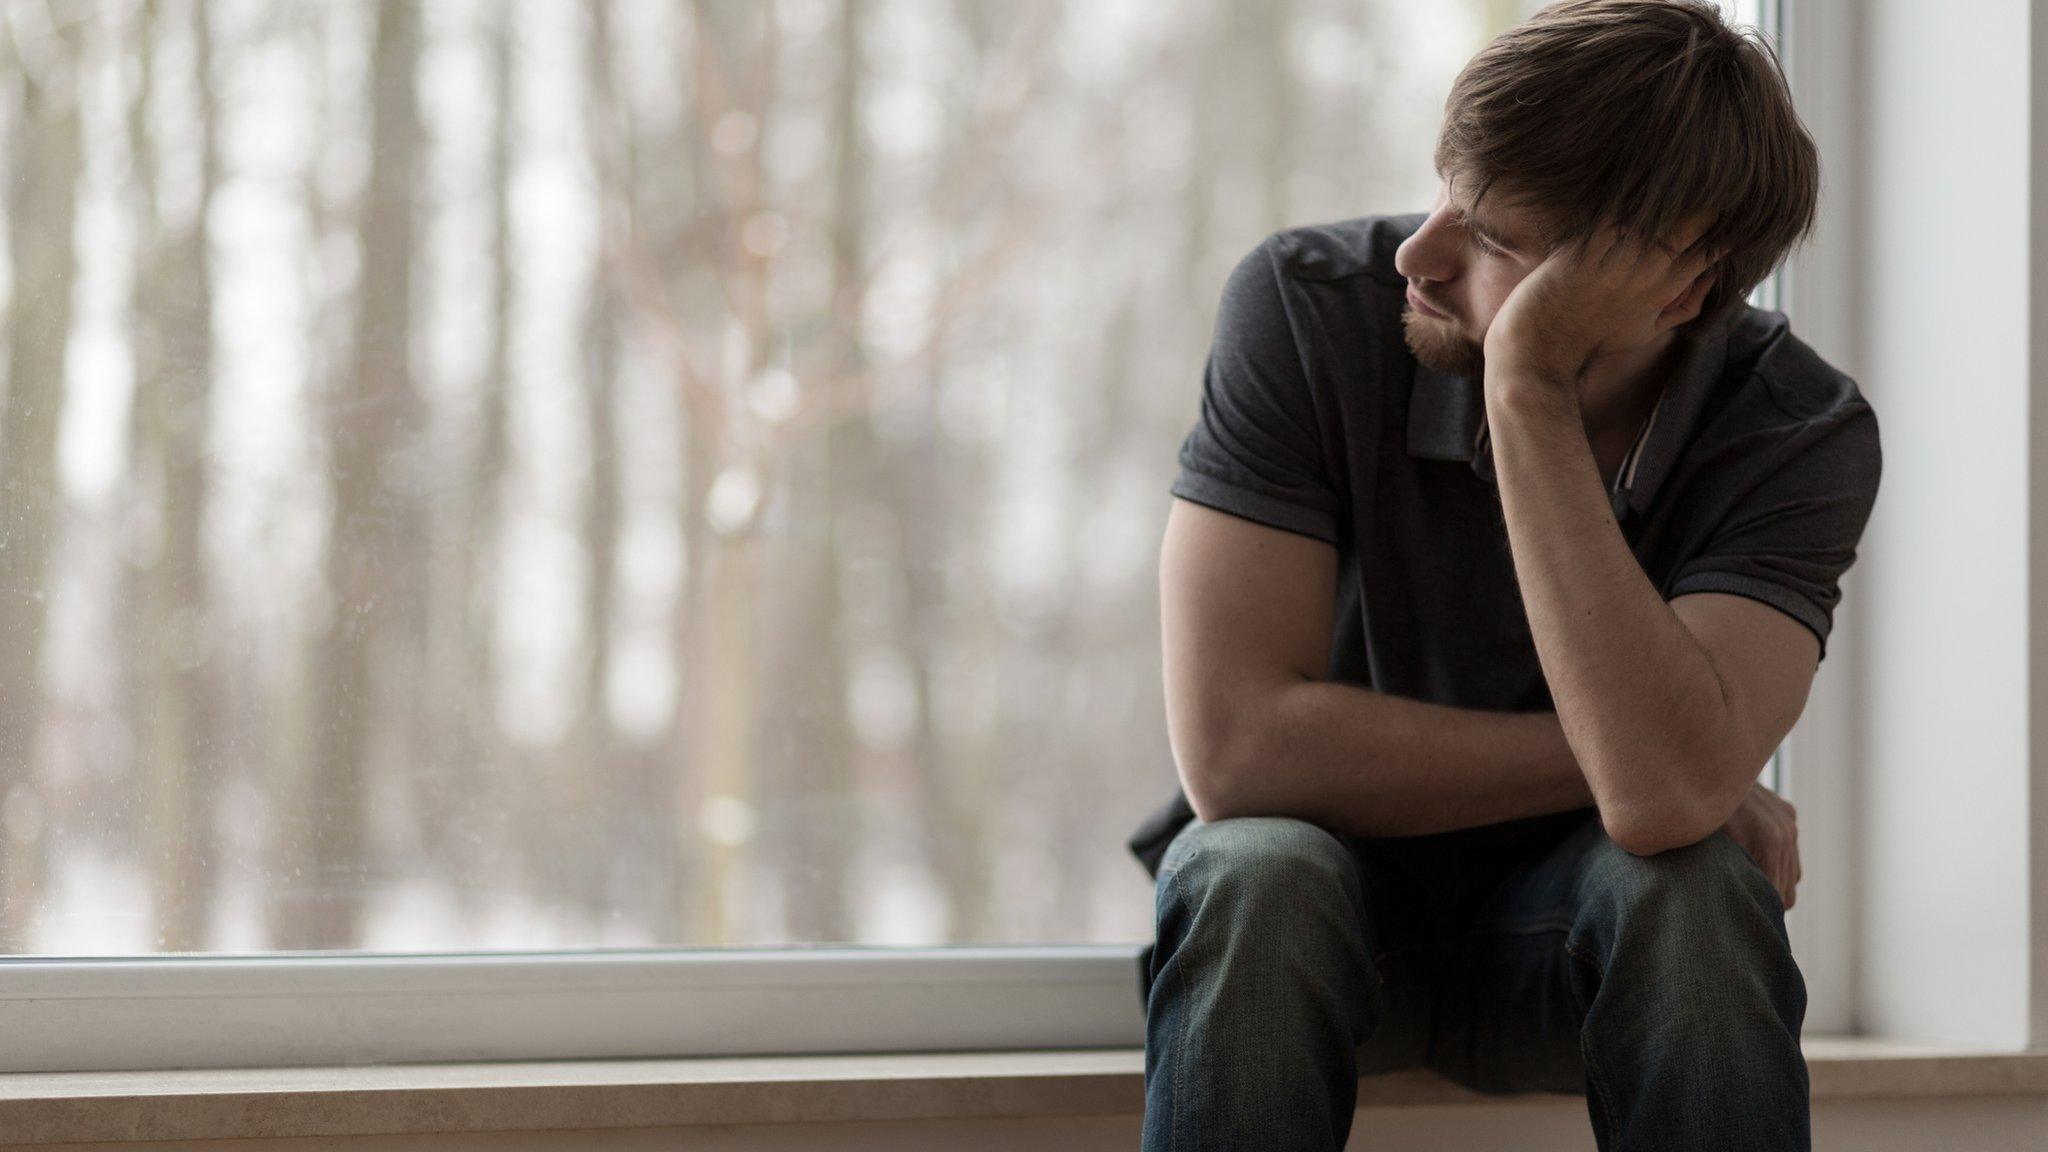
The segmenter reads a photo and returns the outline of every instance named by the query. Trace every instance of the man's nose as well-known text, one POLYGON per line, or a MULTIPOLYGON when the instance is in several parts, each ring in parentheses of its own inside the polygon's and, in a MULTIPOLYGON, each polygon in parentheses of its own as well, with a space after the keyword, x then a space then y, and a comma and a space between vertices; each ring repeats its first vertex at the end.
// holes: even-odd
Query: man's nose
POLYGON ((1396 271, 1412 280, 1451 280, 1457 275, 1456 253, 1441 213, 1432 213, 1419 229, 1398 246, 1395 255, 1396 271))

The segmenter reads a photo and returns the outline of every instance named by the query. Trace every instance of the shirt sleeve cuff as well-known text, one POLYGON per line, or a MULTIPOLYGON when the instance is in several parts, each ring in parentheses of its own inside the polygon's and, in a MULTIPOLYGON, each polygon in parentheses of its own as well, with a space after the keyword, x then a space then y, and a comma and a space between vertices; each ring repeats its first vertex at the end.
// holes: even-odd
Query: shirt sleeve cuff
POLYGON ((1338 543, 1335 518, 1330 513, 1293 503, 1200 473, 1183 469, 1171 487, 1170 494, 1228 513, 1273 527, 1312 537, 1334 545, 1338 543))
POLYGON ((1767 604, 1784 612, 1808 627, 1820 641, 1820 657, 1824 658, 1831 621, 1830 615, 1804 594, 1780 584, 1743 574, 1709 570, 1690 573, 1676 582, 1668 599, 1695 592, 1718 592, 1739 595, 1767 604))

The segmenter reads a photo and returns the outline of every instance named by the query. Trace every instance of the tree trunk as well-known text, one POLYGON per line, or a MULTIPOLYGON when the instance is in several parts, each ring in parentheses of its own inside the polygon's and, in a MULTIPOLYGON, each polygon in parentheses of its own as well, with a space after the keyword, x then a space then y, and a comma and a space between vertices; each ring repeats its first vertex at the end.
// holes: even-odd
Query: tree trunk
MULTIPOLYGON (((857 924, 848 897, 863 812, 856 783, 864 750, 855 735, 846 704, 852 676, 838 541, 844 512, 872 499, 875 451, 866 411, 858 411, 832 420, 821 435, 786 444, 786 528, 769 544, 778 554, 771 596, 776 600, 765 681, 774 688, 762 697, 761 784, 763 817, 762 854, 777 875, 783 896, 784 931, 791 940, 812 944, 855 940, 857 924)), ((833 335, 823 361, 812 366, 821 380, 851 379, 863 366, 857 328, 864 263, 865 158, 858 118, 864 78, 860 42, 865 6, 862 0, 841 0, 839 18, 839 72, 830 97, 834 141, 830 237, 833 335)))
POLYGON ((83 159, 77 76, 82 20, 62 23, 52 51, 31 62, 12 59, 10 69, 19 79, 19 121, 16 126, 8 208, 13 287, 7 321, 6 405, 0 411, 0 638, 0 802, 0 951, 20 952, 31 948, 29 933, 48 854, 48 811, 39 776, 44 708, 42 669, 49 563, 56 537, 59 507, 57 449, 77 264, 73 244, 76 186, 83 159))
POLYGON ((358 221, 361 262, 351 354, 353 361, 325 415, 332 488, 332 512, 325 557, 329 609, 312 646, 312 775, 294 836, 303 837, 306 867, 282 893, 278 938, 285 948, 345 948, 357 943, 371 875, 364 848, 367 782, 373 758, 372 726, 384 698, 380 674, 394 662, 379 659, 393 629, 388 607, 394 596, 418 594, 393 567, 400 559, 411 505, 396 470, 415 461, 397 459, 418 418, 409 363, 414 171, 419 125, 415 73, 418 54, 417 12, 411 0, 383 0, 378 9, 371 61, 371 164, 358 221))
POLYGON ((213 803, 219 771, 211 616, 203 528, 209 495, 207 445, 210 427, 213 360, 211 240, 207 211, 219 182, 218 118, 212 73, 213 41, 206 5, 191 8, 201 173, 199 196, 190 218, 172 235, 155 210, 155 179, 163 149, 148 128, 146 111, 154 93, 156 2, 144 5, 140 48, 143 79, 130 123, 139 188, 136 364, 132 456, 135 486, 153 498, 161 543, 134 571, 139 739, 156 947, 166 951, 204 951, 213 895, 213 803))
MULTIPOLYGON (((582 517, 585 540, 584 634, 583 673, 572 749, 564 759, 567 790, 561 812, 575 834, 568 858, 576 863, 571 881, 571 898, 595 920, 602 919, 608 904, 612 855, 604 850, 617 823, 619 779, 613 769, 619 748, 609 709, 616 573, 621 514, 617 405, 621 334, 617 310, 605 278, 601 251, 592 271, 583 329, 585 380, 583 392, 588 465, 582 517)), ((629 207, 634 191, 634 175, 629 145, 612 152, 613 142, 622 140, 613 74, 611 5, 608 0, 588 0, 586 75, 590 148, 601 170, 615 170, 618 181, 598 180, 598 214, 602 222, 614 210, 613 197, 629 207)))

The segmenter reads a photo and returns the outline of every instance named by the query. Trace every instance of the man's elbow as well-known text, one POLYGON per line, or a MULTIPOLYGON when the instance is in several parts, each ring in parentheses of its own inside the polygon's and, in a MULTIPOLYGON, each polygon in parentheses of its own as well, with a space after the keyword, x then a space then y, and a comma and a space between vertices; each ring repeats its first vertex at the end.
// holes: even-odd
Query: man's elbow
POLYGON ((1738 771, 1731 762, 1716 762, 1696 759, 1658 777, 1611 770, 1599 773, 1598 778, 1622 784, 1620 789, 1604 791, 1597 803, 1600 821, 1609 839, 1624 850, 1643 858, 1704 841, 1728 821, 1755 780, 1755 770, 1738 771))
POLYGON ((1198 701, 1180 709, 1169 709, 1169 737, 1182 789, 1196 817, 1208 823, 1241 814, 1246 781, 1251 775, 1244 767, 1256 761, 1257 753, 1253 751, 1255 710, 1248 705, 1249 693, 1239 690, 1231 707, 1201 706, 1198 701))
POLYGON ((1691 844, 1705 838, 1706 833, 1695 835, 1689 832, 1675 831, 1667 826, 1638 823, 1609 824, 1607 828, 1608 836, 1619 847, 1636 856, 1647 857, 1691 844))
POLYGON ((1234 795, 1232 775, 1219 756, 1186 756, 1179 759, 1182 790, 1197 818, 1209 824, 1235 814, 1237 801, 1234 795))
POLYGON ((1210 739, 1193 741, 1176 755, 1183 790, 1197 819, 1212 823, 1219 820, 1258 812, 1255 798, 1245 785, 1255 776, 1246 767, 1256 759, 1245 747, 1246 734, 1241 727, 1230 733, 1214 733, 1210 739))
POLYGON ((1635 855, 1647 857, 1696 843, 1708 837, 1725 822, 1725 817, 1716 820, 1707 814, 1707 805, 1665 802, 1640 804, 1623 813, 1602 813, 1602 822, 1609 838, 1619 847, 1635 855))

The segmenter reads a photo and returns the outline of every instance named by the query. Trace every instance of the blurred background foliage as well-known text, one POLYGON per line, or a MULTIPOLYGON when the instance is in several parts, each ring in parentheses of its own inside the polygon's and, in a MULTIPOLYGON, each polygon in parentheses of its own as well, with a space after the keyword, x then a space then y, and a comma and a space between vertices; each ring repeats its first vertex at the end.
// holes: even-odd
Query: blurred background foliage
POLYGON ((984 3, 973 0, 0 0, 0 348, 0 951, 20 954, 1130 942, 1150 938, 1152 891, 1122 840, 1174 787, 1160 693, 1155 554, 1223 275, 1264 234, 1291 223, 1426 208, 1440 101, 1463 60, 1532 5, 1487 0, 1231 0, 984 3))

